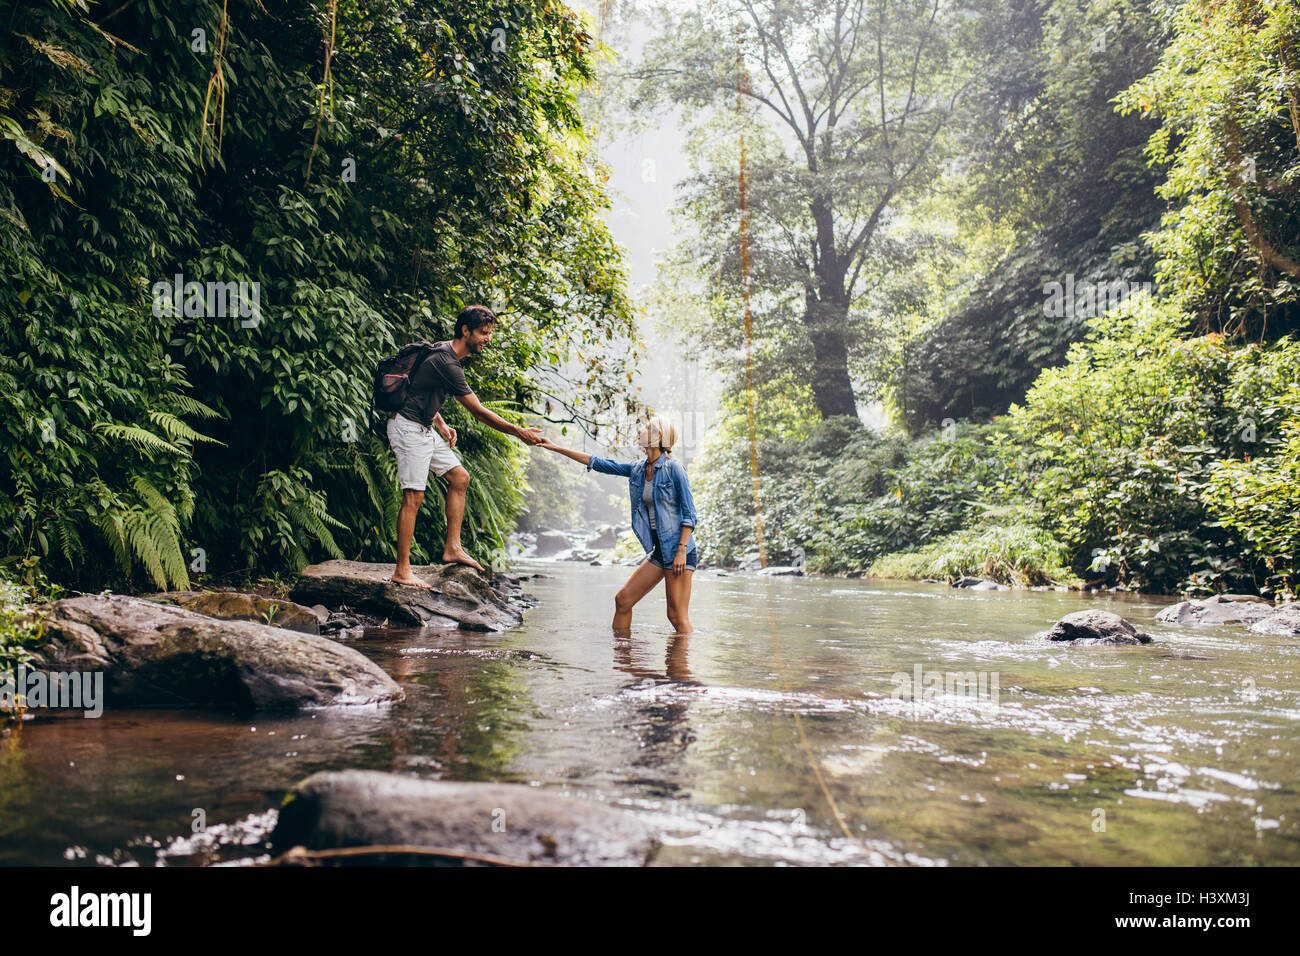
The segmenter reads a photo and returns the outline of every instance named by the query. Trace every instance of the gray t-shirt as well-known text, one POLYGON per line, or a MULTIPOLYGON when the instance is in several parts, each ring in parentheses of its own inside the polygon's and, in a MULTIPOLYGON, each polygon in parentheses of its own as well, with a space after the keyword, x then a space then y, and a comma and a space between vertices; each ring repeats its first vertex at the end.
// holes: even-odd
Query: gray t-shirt
POLYGON ((472 394, 472 390, 467 384, 461 363, 449 341, 435 343, 431 354, 417 367, 412 376, 407 399, 399 413, 429 429, 447 397, 472 394))
POLYGON ((643 488, 642 500, 648 510, 650 527, 653 532, 657 531, 653 498, 653 485, 652 481, 646 481, 643 488))

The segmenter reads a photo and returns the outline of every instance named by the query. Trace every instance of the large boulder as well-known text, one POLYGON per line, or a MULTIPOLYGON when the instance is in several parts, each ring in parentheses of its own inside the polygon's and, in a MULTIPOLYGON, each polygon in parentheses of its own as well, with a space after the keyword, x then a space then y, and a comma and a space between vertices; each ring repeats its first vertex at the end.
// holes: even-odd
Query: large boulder
POLYGON ((596 534, 586 540, 586 548, 591 549, 601 550, 615 547, 616 541, 616 533, 614 527, 609 525, 602 525, 597 528, 596 534))
POLYGON ((211 706, 236 711, 291 710, 334 705, 371 704, 400 699, 404 692, 382 669, 358 652, 326 638, 252 622, 219 619, 140 598, 118 595, 92 595, 56 601, 46 613, 43 642, 38 646, 36 666, 59 672, 103 671, 108 705, 164 707, 211 706))
POLYGON ((534 555, 538 557, 546 557, 572 548, 573 543, 569 536, 563 532, 546 530, 537 532, 534 555))
POLYGON ((1250 624, 1269 616, 1275 609, 1263 598, 1246 595, 1217 595, 1207 599, 1180 602, 1162 609, 1156 616, 1156 622, 1174 625, 1201 625, 1250 624))
POLYGON ((292 599, 305 604, 319 603, 331 607, 346 606, 375 614, 400 624, 459 628, 480 631, 501 631, 522 623, 522 611, 518 605, 523 598, 516 580, 509 575, 498 575, 491 580, 468 565, 453 564, 412 567, 413 574, 430 585, 430 589, 396 584, 391 580, 395 565, 332 560, 304 568, 291 594, 292 599))
POLYGON ((1139 631, 1129 622, 1113 612, 1095 609, 1090 609, 1067 614, 1041 636, 1055 642, 1074 642, 1092 645, 1132 645, 1149 643, 1151 639, 1149 635, 1139 631))
POLYGON ((446 849, 518 861, 574 865, 641 865, 658 849, 653 831, 639 819, 599 803, 514 784, 444 782, 374 771, 318 772, 299 783, 287 794, 271 838, 272 852, 279 854, 298 846, 313 850, 349 847, 402 845, 446 849))
POLYGON ((311 608, 300 605, 286 599, 269 598, 259 594, 230 591, 197 592, 193 591, 172 591, 146 595, 149 600, 172 605, 223 620, 247 620, 310 634, 318 634, 324 618, 311 608))
POLYGON ((1282 636, 1300 636, 1300 602, 1281 605, 1272 609, 1270 614, 1250 624, 1249 629, 1257 633, 1282 636))

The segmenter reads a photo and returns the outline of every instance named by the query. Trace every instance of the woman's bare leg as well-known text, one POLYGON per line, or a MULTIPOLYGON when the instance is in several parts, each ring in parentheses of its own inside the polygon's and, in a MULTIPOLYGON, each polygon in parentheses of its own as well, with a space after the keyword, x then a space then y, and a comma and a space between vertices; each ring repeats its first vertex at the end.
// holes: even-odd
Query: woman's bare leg
POLYGON ((632 608, 665 576, 665 571, 646 559, 637 568, 615 597, 615 611, 612 626, 615 630, 625 630, 631 627, 632 608))
POLYGON ((678 634, 689 634, 693 631, 688 614, 693 574, 692 570, 685 570, 678 574, 669 571, 664 573, 665 587, 667 598, 667 617, 678 634))

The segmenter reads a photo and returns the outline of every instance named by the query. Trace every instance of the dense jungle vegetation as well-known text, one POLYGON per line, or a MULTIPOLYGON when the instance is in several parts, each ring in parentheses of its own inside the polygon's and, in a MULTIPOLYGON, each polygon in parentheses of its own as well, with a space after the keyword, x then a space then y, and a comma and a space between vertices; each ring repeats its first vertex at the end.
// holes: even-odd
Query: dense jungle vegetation
MULTIPOLYGON (((549 0, 466 3, 146 0, 115 4, 44 0, 0 6, 0 305, 6 318, 0 333, 0 527, 11 575, 31 581, 42 575, 76 586, 186 586, 199 574, 275 574, 328 556, 392 561, 398 493, 393 455, 371 427, 368 395, 374 362, 406 341, 446 339, 461 305, 484 301, 503 316, 491 349, 474 368, 472 386, 488 405, 506 417, 613 419, 629 410, 623 393, 634 328, 619 256, 600 217, 604 172, 584 132, 576 97, 594 78, 595 42, 577 13, 549 0), (158 300, 156 283, 246 283, 257 290, 255 314, 211 319, 158 300)), ((473 478, 464 541, 483 558, 498 556, 521 503, 523 446, 469 419, 458 406, 446 410, 473 478)), ((440 553, 444 509, 433 482, 415 542, 415 561, 440 553)))
MULTIPOLYGON (((654 35, 635 55, 602 58, 593 18, 555 1, 202 0, 0 4, 0 430, 0 528, 8 577, 78 587, 187 587, 200 575, 273 575, 328 556, 391 561, 398 496, 393 461, 366 408, 373 362, 406 340, 447 338, 457 308, 481 300, 504 317, 470 384, 501 415, 580 426, 599 440, 644 411, 632 383, 639 333, 620 251, 604 221, 606 176, 582 110, 598 94, 634 120, 675 109, 687 126, 692 172, 673 211, 684 228, 660 270, 658 319, 723 381, 722 419, 693 468, 705 561, 805 561, 812 569, 921 577, 978 574, 1017 584, 1086 583, 1156 591, 1295 593, 1300 508, 1300 8, 1286 0, 736 0, 662 7, 602 3, 600 17, 638 18, 654 35), (158 303, 173 280, 256 288, 256 309, 217 320, 158 303)), ((472 480, 466 547, 496 561, 527 500, 523 447, 449 409, 472 480)), ((415 561, 441 545, 442 506, 434 484, 417 528, 415 561)), ((546 514, 573 511, 547 490, 546 514)))

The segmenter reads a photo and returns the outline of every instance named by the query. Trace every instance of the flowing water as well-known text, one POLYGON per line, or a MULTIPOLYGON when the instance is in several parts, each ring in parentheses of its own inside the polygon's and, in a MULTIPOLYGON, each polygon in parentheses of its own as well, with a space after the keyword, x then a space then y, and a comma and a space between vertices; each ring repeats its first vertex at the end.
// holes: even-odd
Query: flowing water
POLYGON ((630 640, 610 636, 612 600, 630 568, 521 561, 527 589, 540 600, 519 629, 503 634, 380 628, 351 643, 404 684, 406 700, 389 706, 250 720, 190 711, 106 711, 102 717, 34 720, 0 740, 0 864, 180 864, 258 861, 284 791, 299 779, 321 769, 370 768, 444 779, 518 782, 605 803, 649 819, 664 835, 657 864, 1090 864, 1215 865, 1300 863, 1300 641, 1227 628, 1172 628, 1153 623, 1161 598, 1106 599, 1054 592, 972 592, 912 583, 696 572, 691 615, 696 634, 673 638, 660 587, 638 605, 630 640), (1155 637, 1144 647, 1054 646, 1032 637, 1067 612, 1097 606, 1116 610, 1155 637))

